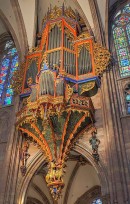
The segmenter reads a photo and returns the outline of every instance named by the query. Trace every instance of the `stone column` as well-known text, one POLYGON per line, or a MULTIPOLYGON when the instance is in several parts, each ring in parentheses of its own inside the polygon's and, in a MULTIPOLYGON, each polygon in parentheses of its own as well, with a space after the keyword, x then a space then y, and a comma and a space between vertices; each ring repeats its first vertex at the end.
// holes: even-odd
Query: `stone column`
POLYGON ((6 107, 1 108, 0 111, 0 170, 1 174, 0 179, 0 203, 2 204, 6 203, 10 204, 14 204, 14 199, 16 191, 17 174, 18 170, 19 162, 19 152, 20 138, 19 138, 15 129, 15 125, 16 113, 18 109, 18 98, 14 101, 15 106, 13 105, 6 107))

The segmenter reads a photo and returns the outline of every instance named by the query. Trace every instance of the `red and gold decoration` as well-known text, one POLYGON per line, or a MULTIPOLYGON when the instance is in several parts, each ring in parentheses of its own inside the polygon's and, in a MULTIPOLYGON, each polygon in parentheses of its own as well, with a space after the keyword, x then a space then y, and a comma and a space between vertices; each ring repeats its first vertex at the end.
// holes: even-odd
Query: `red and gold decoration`
POLYGON ((14 86, 19 83, 19 89, 15 89, 16 91, 20 91, 20 96, 23 106, 17 115, 17 127, 24 135, 29 140, 33 140, 46 156, 48 163, 48 172, 46 176, 47 185, 50 189, 52 195, 55 200, 58 199, 64 186, 63 176, 65 171, 65 163, 68 157, 71 147, 81 134, 86 130, 93 128, 94 120, 94 108, 90 96, 94 95, 100 85, 99 75, 106 69, 109 62, 110 56, 109 52, 94 42, 93 37, 87 32, 82 32, 83 21, 77 13, 63 6, 62 8, 54 8, 49 10, 43 21, 40 44, 36 48, 32 48, 26 57, 26 61, 16 75, 16 78, 14 86), (21 84, 21 78, 23 79, 21 84), (21 75, 20 73, 25 73, 21 75))

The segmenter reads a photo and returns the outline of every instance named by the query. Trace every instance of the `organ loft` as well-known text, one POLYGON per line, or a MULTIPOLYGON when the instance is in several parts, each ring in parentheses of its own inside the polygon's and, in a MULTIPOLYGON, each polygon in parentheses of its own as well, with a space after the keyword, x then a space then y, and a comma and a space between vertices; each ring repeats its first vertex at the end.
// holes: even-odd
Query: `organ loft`
POLYGON ((129 1, 107 1, 91 0, 49 1, 43 0, 23 2, 25 1, 7 1, 1 2, 0 15, 0 34, 0 48, 1 52, 0 57, 0 149, 0 166, 2 178, 0 184, 0 204, 97 204, 129 204, 129 140, 129 128, 130 86, 129 82, 130 70, 129 47, 130 31, 129 33, 130 9, 129 1))

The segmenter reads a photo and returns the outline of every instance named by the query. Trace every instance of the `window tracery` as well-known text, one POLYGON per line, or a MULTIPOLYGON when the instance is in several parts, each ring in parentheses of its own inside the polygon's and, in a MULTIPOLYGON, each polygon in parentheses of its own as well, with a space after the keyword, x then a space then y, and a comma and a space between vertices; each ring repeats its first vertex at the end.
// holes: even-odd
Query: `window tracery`
POLYGON ((112 29, 114 41, 116 53, 118 61, 120 74, 121 77, 125 77, 130 76, 130 51, 129 47, 130 41, 130 4, 127 4, 123 9, 118 11, 114 18, 114 22, 112 26, 112 29))
POLYGON ((3 55, 1 59, 0 66, 0 106, 5 105, 11 105, 12 103, 13 95, 13 91, 11 83, 12 78, 14 73, 18 68, 18 58, 17 49, 16 49, 13 41, 12 40, 8 40, 6 43, 5 41, 3 55))

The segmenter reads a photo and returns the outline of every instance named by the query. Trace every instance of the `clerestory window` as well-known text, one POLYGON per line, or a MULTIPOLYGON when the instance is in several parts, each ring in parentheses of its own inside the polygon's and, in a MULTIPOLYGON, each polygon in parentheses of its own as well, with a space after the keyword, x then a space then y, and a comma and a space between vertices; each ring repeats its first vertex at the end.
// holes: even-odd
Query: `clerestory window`
POLYGON ((13 91, 11 83, 12 79, 13 81, 13 76, 14 72, 18 69, 18 55, 17 50, 15 46, 13 41, 11 39, 7 41, 6 41, 2 47, 2 53, 0 61, 0 106, 9 105, 13 104, 12 103, 13 95, 13 91))
POLYGON ((112 29, 114 42, 116 54, 118 61, 119 70, 120 74, 121 77, 125 77, 130 76, 130 4, 127 4, 125 7, 118 11, 114 17, 113 22, 112 29))

